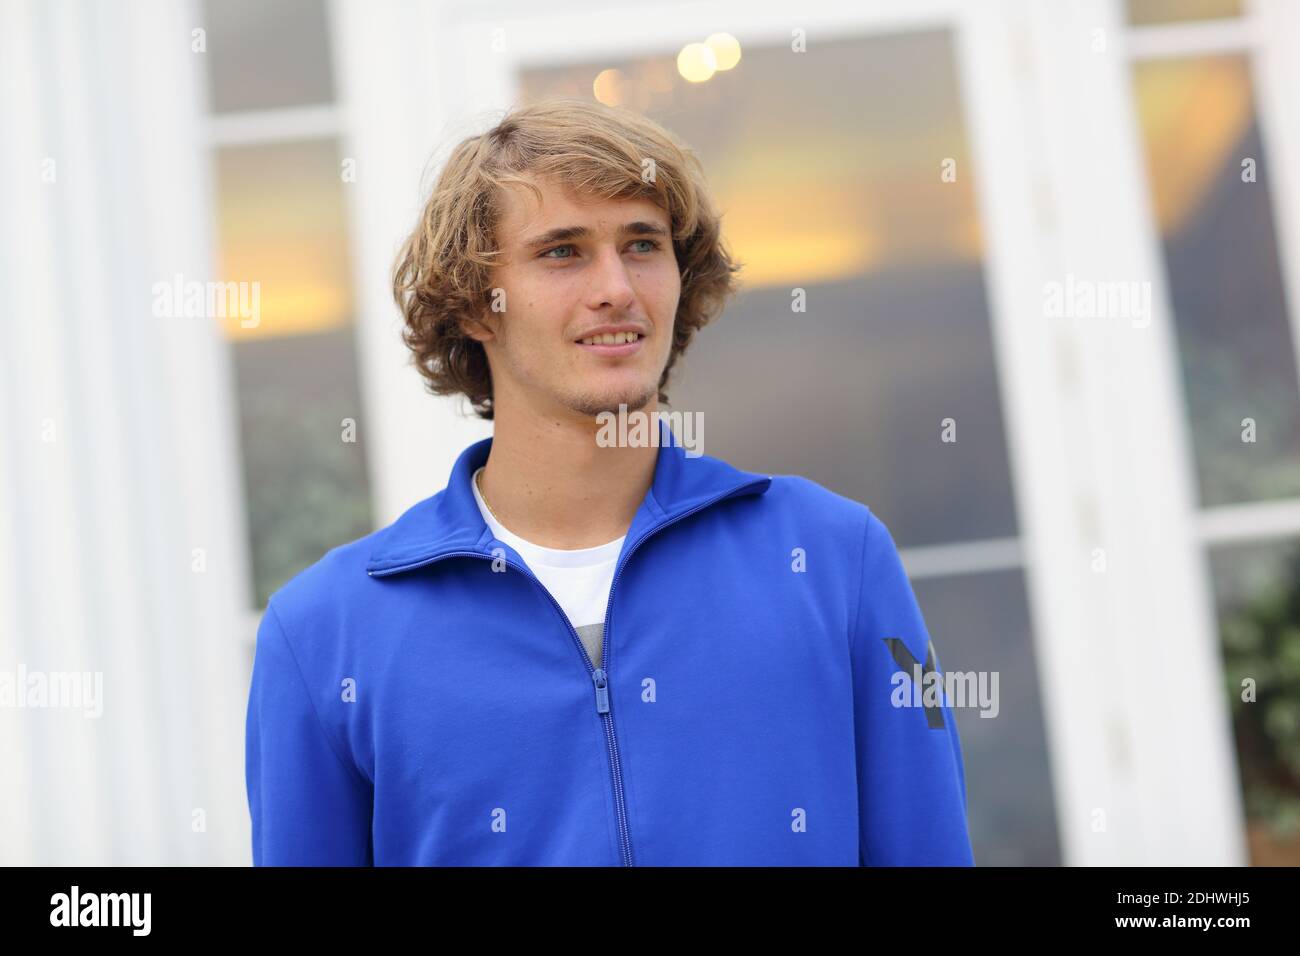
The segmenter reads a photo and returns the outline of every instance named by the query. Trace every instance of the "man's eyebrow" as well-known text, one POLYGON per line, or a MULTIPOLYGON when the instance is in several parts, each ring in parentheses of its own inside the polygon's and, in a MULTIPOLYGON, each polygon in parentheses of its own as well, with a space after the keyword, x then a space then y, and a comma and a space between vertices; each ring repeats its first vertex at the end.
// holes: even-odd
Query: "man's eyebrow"
MULTIPOLYGON (((535 249, 555 243, 588 238, 591 234, 591 230, 584 226, 571 226, 552 229, 540 235, 524 241, 522 247, 528 249, 535 249)), ((619 231, 620 235, 657 236, 666 237, 669 233, 661 226, 647 221, 635 221, 624 224, 619 231)))

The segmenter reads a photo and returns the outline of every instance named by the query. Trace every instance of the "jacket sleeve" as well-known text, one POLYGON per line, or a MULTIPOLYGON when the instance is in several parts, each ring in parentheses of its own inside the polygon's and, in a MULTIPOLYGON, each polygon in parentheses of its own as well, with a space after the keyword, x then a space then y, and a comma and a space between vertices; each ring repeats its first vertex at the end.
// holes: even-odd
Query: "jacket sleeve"
POLYGON ((273 603, 264 614, 258 632, 246 723, 246 781, 252 827, 252 849, 254 866, 372 866, 371 826, 374 789, 353 763, 340 757, 320 720, 307 683, 273 603))
POLYGON ((964 768, 955 718, 947 698, 931 696, 926 707, 924 693, 927 671, 942 675, 937 655, 890 532, 876 516, 868 511, 863 546, 862 574, 852 649, 855 737, 859 802, 859 864, 869 866, 974 866, 967 825, 964 768), (922 674, 922 686, 914 693, 914 677, 922 674))

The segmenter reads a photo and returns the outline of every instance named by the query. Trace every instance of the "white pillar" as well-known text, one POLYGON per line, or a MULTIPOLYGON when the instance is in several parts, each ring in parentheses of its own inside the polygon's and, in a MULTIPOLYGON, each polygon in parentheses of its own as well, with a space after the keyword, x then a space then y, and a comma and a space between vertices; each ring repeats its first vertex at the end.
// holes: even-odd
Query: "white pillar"
POLYGON ((6 144, 0 158, 0 407, 8 434, 0 478, 0 670, 103 672, 103 714, 97 720, 68 709, 23 709, 0 720, 0 757, 10 781, 0 822, 0 859, 16 864, 239 864, 250 856, 243 774, 242 720, 248 673, 242 630, 249 601, 232 389, 224 344, 212 320, 153 317, 152 286, 181 273, 188 279, 212 279, 212 215, 197 122, 205 108, 198 91, 203 54, 190 52, 193 11, 165 1, 118 5, 16 1, 0 5, 0 112, 5 116, 6 144), (206 813, 206 832, 193 832, 194 811, 206 813), (194 549, 203 549, 206 571, 193 571, 194 549))
POLYGON ((444 487, 456 458, 467 445, 491 433, 491 424, 464 413, 468 405, 459 398, 429 396, 401 338, 401 315, 391 297, 391 271, 400 243, 414 224, 438 169, 430 159, 447 155, 449 137, 463 137, 479 130, 450 124, 461 104, 453 102, 446 61, 454 52, 448 4, 404 1, 378 4, 357 0, 333 0, 332 15, 339 103, 344 119, 342 155, 356 160, 357 181, 345 185, 352 231, 360 379, 365 412, 375 520, 382 527, 406 508, 444 487))

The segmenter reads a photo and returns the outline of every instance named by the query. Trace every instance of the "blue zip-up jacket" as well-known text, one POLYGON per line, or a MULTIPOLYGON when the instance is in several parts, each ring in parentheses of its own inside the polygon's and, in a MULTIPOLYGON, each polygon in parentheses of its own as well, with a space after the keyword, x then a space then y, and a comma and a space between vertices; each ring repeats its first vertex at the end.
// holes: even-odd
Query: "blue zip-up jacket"
POLYGON ((472 494, 470 476, 489 457, 490 437, 461 452, 446 489, 417 504, 384 529, 332 550, 273 594, 259 628, 246 725, 246 777, 255 865, 974 865, 966 818, 964 766, 950 700, 922 706, 912 681, 940 666, 890 532, 868 508, 801 477, 752 474, 675 444, 659 447, 653 481, 632 522, 620 555, 606 612, 602 668, 596 669, 563 611, 513 549, 490 534, 472 494))

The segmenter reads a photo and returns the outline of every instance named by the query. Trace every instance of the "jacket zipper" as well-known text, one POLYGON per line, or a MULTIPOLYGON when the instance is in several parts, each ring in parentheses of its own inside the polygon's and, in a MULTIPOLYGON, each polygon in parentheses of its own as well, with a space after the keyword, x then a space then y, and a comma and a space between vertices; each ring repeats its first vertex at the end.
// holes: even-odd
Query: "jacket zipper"
MULTIPOLYGON (((597 713, 604 721, 619 830, 623 866, 634 866, 619 753, 609 700, 608 675, 604 669, 595 667, 572 623, 554 597, 528 568, 503 557, 503 561, 532 580, 545 594, 565 624, 592 678, 596 694, 597 713)), ((759 483, 752 482, 714 497, 646 531, 629 546, 611 584, 602 635, 602 664, 607 660, 613 596, 622 572, 636 549, 652 535, 719 501, 737 494, 759 483)), ((368 573, 373 577, 380 577, 425 566, 446 558, 461 556, 497 560, 493 555, 475 551, 456 551, 442 553, 410 564, 368 573)))
MULTIPOLYGON (((620 763, 609 704, 608 677, 603 669, 595 667, 570 620, 554 597, 528 568, 503 557, 504 562, 530 579, 543 591, 563 621, 583 660, 595 687, 597 712, 604 724, 619 827, 622 865, 632 867, 630 836, 627 824, 620 763)), ((447 552, 412 564, 369 573, 373 577, 414 569, 451 557, 474 557, 491 561, 496 559, 493 555, 472 551, 447 552)), ((602 634, 602 658, 605 649, 604 638, 602 634)))
MULTIPOLYGON (((608 683, 606 672, 602 669, 592 669, 597 691, 597 711, 605 717, 619 825, 625 866, 634 866, 626 809, 618 747, 613 724, 613 715, 609 712, 608 683)), ((752 482, 707 500, 693 508, 647 530, 629 546, 611 584, 602 631, 602 663, 607 662, 613 598, 622 573, 636 549, 651 536, 706 507, 759 483, 752 482)), ((579 647, 588 666, 592 666, 585 649, 579 640, 579 647)))

